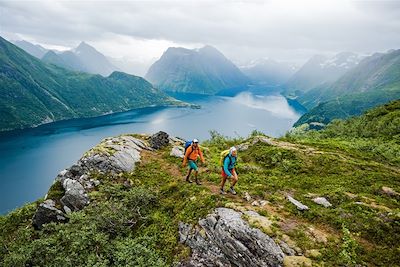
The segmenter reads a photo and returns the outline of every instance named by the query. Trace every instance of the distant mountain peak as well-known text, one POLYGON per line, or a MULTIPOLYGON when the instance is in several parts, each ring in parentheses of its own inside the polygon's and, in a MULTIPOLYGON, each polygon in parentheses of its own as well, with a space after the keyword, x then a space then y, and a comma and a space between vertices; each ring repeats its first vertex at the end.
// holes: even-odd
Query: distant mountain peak
POLYGON ((190 49, 179 47, 170 47, 164 52, 160 59, 155 62, 149 69, 145 77, 150 81, 160 88, 167 91, 187 92, 205 94, 214 94, 218 92, 235 89, 247 87, 248 78, 228 59, 219 51, 213 47, 208 45, 201 48, 190 49))
POLYGON ((78 54, 81 53, 100 53, 92 46, 83 41, 73 50, 73 51, 78 54))

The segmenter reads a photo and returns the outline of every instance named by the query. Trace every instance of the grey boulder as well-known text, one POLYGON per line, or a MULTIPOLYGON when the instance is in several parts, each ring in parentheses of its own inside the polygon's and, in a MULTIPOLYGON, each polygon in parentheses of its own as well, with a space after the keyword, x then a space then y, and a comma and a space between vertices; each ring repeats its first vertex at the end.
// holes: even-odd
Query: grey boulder
POLYGON ((169 136, 166 132, 160 131, 150 137, 150 141, 149 141, 151 148, 156 149, 160 149, 168 145, 170 140, 169 137, 169 136))
POLYGON ((199 220, 199 226, 194 226, 183 223, 179 224, 180 241, 189 246, 192 250, 192 254, 189 260, 182 262, 179 266, 252 266, 282 266, 284 254, 281 249, 274 241, 274 240, 256 228, 251 228, 247 222, 242 219, 242 213, 228 208, 217 208, 214 212, 210 214, 204 219, 199 220))
POLYGON ((33 218, 32 223, 35 229, 39 230, 42 229, 43 225, 52 222, 66 222, 69 220, 68 219, 64 213, 60 210, 55 207, 55 203, 52 199, 48 199, 39 205, 39 206, 33 218))
POLYGON ((105 140, 95 147, 87 152, 84 157, 79 160, 78 165, 88 173, 93 170, 105 173, 117 174, 123 172, 130 172, 134 170, 135 166, 140 160, 140 152, 148 146, 142 141, 131 136, 120 136, 118 137, 105 139, 105 140))
POLYGON ((63 182, 63 186, 65 190, 65 192, 64 196, 60 200, 63 205, 68 207, 71 211, 77 211, 82 209, 89 203, 89 199, 83 186, 76 180, 73 180, 68 178, 63 182))

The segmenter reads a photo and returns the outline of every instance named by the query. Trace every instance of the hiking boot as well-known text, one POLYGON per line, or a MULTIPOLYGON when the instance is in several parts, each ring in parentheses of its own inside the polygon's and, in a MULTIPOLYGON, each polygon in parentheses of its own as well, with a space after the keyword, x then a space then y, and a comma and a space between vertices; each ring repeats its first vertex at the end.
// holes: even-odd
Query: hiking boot
POLYGON ((234 195, 236 195, 237 194, 235 190, 234 191, 233 187, 230 187, 229 192, 234 195))
POLYGON ((201 185, 202 183, 196 178, 195 182, 196 182, 197 185, 201 185))
POLYGON ((191 183, 193 182, 188 178, 190 177, 186 177, 186 182, 191 183))
POLYGON ((226 193, 221 187, 220 192, 221 195, 225 195, 226 193))

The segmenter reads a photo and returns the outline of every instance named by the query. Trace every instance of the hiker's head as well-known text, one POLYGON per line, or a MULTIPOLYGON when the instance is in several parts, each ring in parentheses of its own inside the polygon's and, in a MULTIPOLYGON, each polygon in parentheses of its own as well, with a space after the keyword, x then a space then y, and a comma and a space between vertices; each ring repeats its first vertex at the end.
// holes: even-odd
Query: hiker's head
POLYGON ((230 152, 231 156, 232 156, 236 157, 237 155, 237 151, 236 146, 235 148, 234 146, 230 148, 230 152))
POLYGON ((198 139, 193 139, 193 141, 192 142, 194 147, 197 147, 199 143, 198 139))

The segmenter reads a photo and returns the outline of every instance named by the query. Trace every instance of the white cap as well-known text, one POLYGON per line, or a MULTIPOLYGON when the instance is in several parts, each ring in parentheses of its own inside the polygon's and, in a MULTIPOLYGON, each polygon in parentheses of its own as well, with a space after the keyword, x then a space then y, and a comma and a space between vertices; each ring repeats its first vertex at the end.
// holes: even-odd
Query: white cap
POLYGON ((198 139, 193 139, 193 143, 199 143, 198 139))
POLYGON ((235 146, 232 146, 230 149, 230 153, 231 153, 237 150, 235 146))

